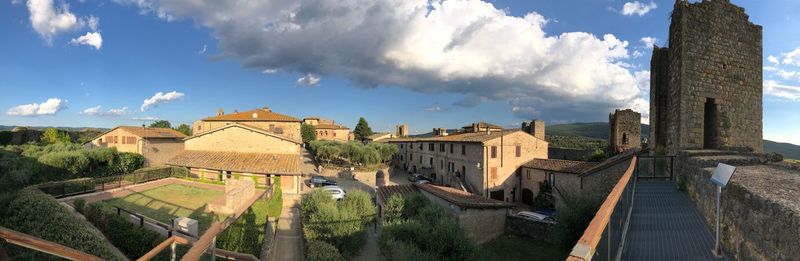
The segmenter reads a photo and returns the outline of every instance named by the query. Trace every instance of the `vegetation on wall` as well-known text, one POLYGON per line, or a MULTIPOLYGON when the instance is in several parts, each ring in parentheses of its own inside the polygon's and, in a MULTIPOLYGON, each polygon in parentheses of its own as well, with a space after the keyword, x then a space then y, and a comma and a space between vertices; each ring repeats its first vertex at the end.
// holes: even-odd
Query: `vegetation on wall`
MULTIPOLYGON (((376 210, 371 198, 366 192, 359 190, 350 191, 346 198, 337 202, 326 192, 317 190, 311 193, 304 195, 301 201, 302 220, 305 239, 311 241, 315 240, 325 242, 332 245, 341 252, 343 256, 352 257, 357 255, 366 242, 366 230, 365 226, 374 221, 376 210)), ((310 249, 307 253, 316 252, 310 249)), ((337 260, 337 258, 322 260, 337 260)))
POLYGON ((354 136, 357 141, 365 142, 368 136, 372 135, 374 134, 367 121, 362 117, 360 117, 358 122, 353 132, 354 136))
MULTIPOLYGON (((0 225, 16 231, 34 236, 73 248, 102 258, 106 260, 126 260, 126 258, 115 251, 105 238, 99 233, 88 226, 78 217, 65 207, 60 205, 58 201, 34 188, 27 188, 13 192, 0 193, 0 225)), ((10 247, 6 243, 4 247, 10 256, 20 260, 62 260, 50 255, 18 247, 10 247)))
POLYGON ((466 233, 458 224, 455 219, 439 206, 429 200, 419 193, 415 193, 407 196, 403 199, 396 195, 389 198, 392 207, 386 206, 390 217, 384 220, 384 225, 379 240, 381 252, 385 260, 485 260, 476 244, 469 239, 466 233), (402 206, 397 205, 402 201, 402 206))
POLYGON ((301 127, 301 132, 302 142, 305 143, 309 143, 309 142, 317 140, 316 131, 316 127, 312 125, 308 124, 302 124, 301 127))
POLYGON ((389 162, 392 158, 394 154, 398 152, 397 146, 393 144, 383 143, 374 143, 364 144, 360 142, 351 142, 343 143, 332 141, 324 141, 321 140, 309 142, 311 151, 315 155, 316 159, 322 162, 338 165, 369 165, 389 162))

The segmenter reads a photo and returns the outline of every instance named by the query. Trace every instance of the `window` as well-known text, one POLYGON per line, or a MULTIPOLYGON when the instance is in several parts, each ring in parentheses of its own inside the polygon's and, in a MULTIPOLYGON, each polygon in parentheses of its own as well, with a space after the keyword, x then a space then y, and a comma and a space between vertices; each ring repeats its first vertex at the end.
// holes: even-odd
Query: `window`
POLYGON ((498 177, 497 171, 497 167, 491 167, 491 174, 490 181, 495 182, 493 181, 497 181, 498 177))
POLYGON ((127 136, 122 136, 122 144, 126 144, 127 138, 127 136))
POLYGON ((434 147, 435 147, 434 143, 429 143, 428 146, 429 144, 428 148, 429 146, 428 150, 430 151, 434 151, 435 150, 434 147))
POLYGON ((429 165, 432 169, 434 167, 433 163, 433 159, 431 156, 429 159, 429 165))
POLYGON ((400 144, 400 149, 403 149, 404 145, 405 144, 400 144))
POLYGON ((336 133, 337 132, 333 131, 333 137, 336 137, 336 133))
POLYGON ((440 152, 445 152, 445 145, 446 144, 442 143, 440 145, 440 152))
POLYGON ((555 176, 556 175, 552 172, 550 172, 548 173, 548 177, 547 179, 550 186, 552 189, 555 185, 555 180, 554 182, 555 176))
POLYGON ((462 144, 461 149, 461 154, 464 155, 465 155, 466 148, 464 144, 462 144))
POLYGON ((449 151, 452 155, 453 151, 454 145, 451 143, 449 147, 449 151))
POLYGON ((424 158, 420 155, 419 159, 419 163, 422 164, 422 158, 424 158))
POLYGON ((136 137, 128 137, 128 139, 127 143, 130 144, 135 144, 136 142, 136 137))
POLYGON ((443 169, 444 167, 443 160, 440 160, 440 168, 443 169))
POLYGON ((516 157, 521 157, 521 145, 516 145, 516 157))
POLYGON ((626 133, 623 133, 622 138, 622 143, 624 144, 628 144, 628 138, 626 133))
POLYGON ((405 160, 403 159, 403 155, 400 155, 400 161, 401 161, 405 160))
POLYGON ((114 143, 119 143, 118 138, 120 137, 118 136, 114 136, 114 143))
POLYGON ((422 150, 423 150, 423 144, 421 141, 419 144, 419 149, 422 150))
POLYGON ((526 177, 529 181, 531 179, 531 175, 530 170, 526 170, 526 177))
POLYGON ((496 146, 492 146, 491 149, 491 158, 496 158, 497 156, 497 148, 496 146))
POLYGON ((202 129, 202 125, 198 125, 197 127, 198 131, 201 131, 202 129))

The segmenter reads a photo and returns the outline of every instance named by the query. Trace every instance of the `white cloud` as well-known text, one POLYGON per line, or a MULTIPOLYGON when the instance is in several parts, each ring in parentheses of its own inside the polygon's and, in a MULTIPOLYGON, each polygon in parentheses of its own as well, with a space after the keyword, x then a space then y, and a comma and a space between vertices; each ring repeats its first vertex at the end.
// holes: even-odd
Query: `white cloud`
POLYGON ((147 110, 152 107, 156 107, 159 104, 167 103, 182 98, 185 94, 175 91, 171 91, 173 92, 165 93, 159 92, 150 98, 145 99, 140 109, 143 112, 147 110))
POLYGON ((74 45, 88 45, 94 47, 97 51, 101 48, 103 40, 101 34, 98 32, 87 32, 86 34, 77 38, 70 40, 70 43, 74 45))
POLYGON ((276 69, 271 68, 267 68, 262 71, 263 74, 274 74, 278 72, 278 70, 276 69))
POLYGON ((100 105, 97 106, 88 108, 84 110, 79 114, 81 114, 93 116, 118 116, 123 115, 127 113, 127 107, 123 107, 118 109, 110 109, 107 111, 103 112, 100 105))
POLYGON ((296 84, 300 86, 318 86, 321 79, 321 78, 313 74, 309 73, 302 77, 297 79, 296 84))
POLYGON ((49 115, 53 115, 62 110, 67 108, 66 105, 67 100, 62 100, 58 98, 51 98, 46 101, 38 104, 34 103, 21 105, 10 108, 6 113, 13 116, 30 116, 49 115))
POLYGON ((198 51, 198 54, 202 54, 201 55, 206 53, 207 49, 207 45, 205 44, 204 43, 201 49, 201 50, 198 51))
POLYGON ((83 27, 83 22, 70 12, 68 4, 64 3, 57 7, 54 4, 53 0, 28 0, 27 5, 30 15, 30 19, 33 29, 42 37, 46 40, 48 44, 52 44, 52 38, 58 33, 75 30, 83 27))
POLYGON ((641 42, 644 44, 645 48, 653 48, 653 47, 657 42, 657 38, 651 37, 643 37, 640 39, 640 43, 641 42))
POLYGON ((140 121, 155 121, 160 119, 157 117, 150 116, 146 116, 144 117, 137 117, 131 118, 131 120, 140 121))
POLYGON ((91 31, 96 32, 98 31, 99 25, 99 18, 94 16, 92 16, 90 15, 87 19, 87 24, 91 31))
POLYGON ((781 56, 783 57, 782 62, 785 65, 791 65, 800 66, 800 60, 797 59, 800 54, 800 46, 792 51, 787 53, 783 53, 781 56))
POLYGON ((649 4, 645 4, 638 1, 633 2, 628 2, 624 4, 622 9, 621 14, 628 16, 636 15, 640 16, 644 15, 652 10, 657 8, 656 2, 650 2, 649 4))
POLYGON ((517 109, 512 111, 517 117, 526 118, 537 112, 547 119, 599 120, 614 109, 633 104, 641 95, 631 68, 626 68, 625 63, 630 57, 627 43, 610 34, 599 36, 583 32, 568 32, 552 35, 545 33, 547 19, 535 12, 514 16, 484 1, 370 0, 265 1, 157 0, 117 0, 122 3, 132 4, 163 19, 189 19, 212 30, 222 57, 239 61, 243 66, 265 72, 280 71, 302 75, 297 84, 311 83, 309 75, 338 75, 362 87, 389 86, 427 93, 456 93, 466 98, 458 103, 475 106, 483 100, 505 101, 517 109))
POLYGON ((444 109, 439 106, 433 106, 431 107, 425 108, 424 110, 428 112, 439 112, 444 111, 442 110, 444 109))
POLYGON ((777 57, 770 55, 768 57, 768 61, 771 63, 776 65, 780 63, 779 59, 777 57))
POLYGON ((764 90, 764 94, 786 99, 796 101, 800 100, 800 86, 794 86, 784 85, 772 80, 767 80, 763 82, 764 90))

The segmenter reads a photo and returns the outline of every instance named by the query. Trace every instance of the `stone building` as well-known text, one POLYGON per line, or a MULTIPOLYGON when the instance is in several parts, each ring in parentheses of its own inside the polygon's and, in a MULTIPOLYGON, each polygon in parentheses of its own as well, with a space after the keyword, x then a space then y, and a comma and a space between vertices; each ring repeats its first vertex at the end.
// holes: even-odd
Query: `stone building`
POLYGON ((508 202, 514 202, 519 199, 519 179, 517 174, 521 165, 537 158, 547 158, 548 145, 543 136, 537 137, 523 130, 503 130, 500 126, 484 123, 477 123, 465 126, 460 132, 450 134, 440 132, 436 135, 429 137, 398 138, 386 141, 397 145, 399 150, 393 161, 394 166, 405 169, 410 172, 422 174, 433 179, 436 183, 461 188, 478 195, 508 202))
POLYGON ((641 114, 630 109, 622 110, 618 109, 613 113, 609 113, 609 134, 608 141, 610 149, 613 153, 617 153, 632 149, 641 149, 641 114))
POLYGON ((255 109, 243 112, 236 111, 230 114, 226 114, 221 108, 218 112, 216 116, 204 118, 193 123, 193 133, 196 135, 227 125, 237 123, 254 127, 295 140, 301 140, 300 128, 301 126, 301 120, 297 118, 277 113, 271 111, 269 107, 262 107, 264 108, 255 109))
POLYGON ((408 124, 401 124, 400 125, 396 125, 396 127, 395 136, 400 137, 407 137, 409 134, 408 124))
POLYGON ((161 165, 171 158, 180 153, 184 150, 184 139, 187 135, 169 128, 159 128, 128 126, 118 126, 96 137, 92 140, 84 144, 84 147, 91 148, 115 148, 121 152, 128 152, 137 153, 143 155, 146 161, 150 166, 161 165))
POLYGON ((676 0, 671 17, 668 47, 654 47, 651 61, 650 134, 649 143, 670 153, 683 149, 718 148, 738 148, 762 152, 762 27, 751 22, 744 9, 733 4, 728 0, 701 1, 696 3, 689 3, 685 0, 676 0))
POLYGON ((328 119, 315 117, 303 118, 303 124, 306 124, 314 126, 316 131, 316 136, 318 140, 329 140, 342 142, 346 142, 351 140, 349 136, 350 130, 348 127, 336 124, 335 121, 328 119))

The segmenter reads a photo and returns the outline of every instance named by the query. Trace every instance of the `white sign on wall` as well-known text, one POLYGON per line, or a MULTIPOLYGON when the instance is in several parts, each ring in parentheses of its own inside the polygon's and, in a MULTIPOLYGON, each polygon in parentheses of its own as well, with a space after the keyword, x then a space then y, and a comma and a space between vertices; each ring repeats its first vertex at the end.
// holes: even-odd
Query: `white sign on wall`
POLYGON ((724 188, 727 184, 734 173, 736 169, 736 167, 722 163, 719 163, 715 169, 713 174, 711 178, 711 182, 719 186, 724 188))

